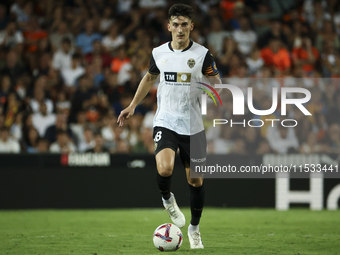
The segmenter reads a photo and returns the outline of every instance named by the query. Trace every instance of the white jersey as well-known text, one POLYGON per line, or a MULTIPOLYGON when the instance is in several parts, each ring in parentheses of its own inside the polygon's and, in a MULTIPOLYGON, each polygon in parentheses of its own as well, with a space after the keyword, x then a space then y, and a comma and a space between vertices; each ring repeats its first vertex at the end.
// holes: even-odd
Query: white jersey
POLYGON ((202 91, 195 88, 202 86, 198 82, 204 81, 205 75, 210 75, 204 71, 208 68, 210 70, 214 69, 211 74, 215 75, 218 73, 212 57, 208 50, 204 47, 191 41, 189 45, 185 50, 173 50, 170 42, 153 49, 150 64, 149 72, 152 74, 160 74, 160 82, 157 91, 157 101, 158 107, 154 118, 153 125, 169 129, 181 135, 194 135, 204 129, 201 112, 201 97, 202 91))

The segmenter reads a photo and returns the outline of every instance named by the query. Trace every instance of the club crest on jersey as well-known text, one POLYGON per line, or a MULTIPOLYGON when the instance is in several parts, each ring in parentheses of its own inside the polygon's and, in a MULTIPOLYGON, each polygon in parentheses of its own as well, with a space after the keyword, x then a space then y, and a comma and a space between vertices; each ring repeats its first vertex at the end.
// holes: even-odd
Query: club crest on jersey
POLYGON ((190 68, 193 68, 195 65, 195 60, 191 58, 191 59, 188 60, 187 63, 190 68))

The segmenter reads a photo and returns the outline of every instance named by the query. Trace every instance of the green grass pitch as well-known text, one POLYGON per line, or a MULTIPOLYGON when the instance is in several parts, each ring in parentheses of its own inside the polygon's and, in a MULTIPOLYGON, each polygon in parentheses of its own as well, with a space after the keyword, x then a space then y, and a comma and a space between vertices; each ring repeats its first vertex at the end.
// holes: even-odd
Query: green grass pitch
MULTIPOLYGON (((24 255, 29 254, 57 255, 76 254, 87 255, 122 254, 161 254, 153 245, 152 235, 155 228, 162 223, 170 222, 167 213, 161 209, 124 209, 120 210, 36 210, 0 211, 0 254, 24 255)), ((200 227, 205 250, 190 250, 187 236, 187 226, 182 229, 184 237, 183 245, 175 254, 249 254, 253 255, 276 254, 303 255, 307 254, 324 255, 329 254, 333 255, 340 254, 340 211, 311 211, 307 209, 294 209, 284 212, 276 211, 272 209, 229 209, 205 208, 200 227)), ((188 221, 190 214, 190 210, 186 207, 183 211, 188 221)))

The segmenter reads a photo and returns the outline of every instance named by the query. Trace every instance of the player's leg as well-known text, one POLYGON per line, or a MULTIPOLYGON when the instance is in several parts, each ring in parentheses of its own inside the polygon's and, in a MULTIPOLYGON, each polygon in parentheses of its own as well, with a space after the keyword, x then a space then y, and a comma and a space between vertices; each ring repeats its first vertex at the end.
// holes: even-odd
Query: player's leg
POLYGON ((187 180, 189 185, 190 193, 190 197, 191 217, 191 222, 190 222, 192 226, 198 226, 203 211, 205 195, 203 183, 203 178, 191 178, 190 175, 190 167, 187 163, 185 168, 186 172, 187 180))
POLYGON ((190 199, 191 219, 190 224, 188 228, 188 236, 190 244, 191 249, 203 249, 204 247, 201 238, 199 228, 199 224, 201 217, 204 205, 205 194, 204 189, 203 182, 203 178, 190 178, 190 167, 187 163, 185 168, 190 191, 190 199))
POLYGON ((172 174, 174 166, 175 156, 175 151, 169 148, 165 148, 156 154, 156 161, 157 173, 156 178, 159 189, 163 199, 167 201, 170 197, 170 190, 172 174))
POLYGON ((204 205, 205 194, 204 190, 203 179, 203 175, 201 176, 196 174, 192 178, 191 173, 192 169, 195 169, 195 165, 201 165, 205 163, 206 157, 206 139, 204 131, 201 132, 190 137, 181 137, 183 138, 179 145, 181 158, 183 163, 185 167, 187 179, 189 185, 190 197, 191 219, 190 224, 188 228, 188 236, 191 249, 204 249, 201 238, 199 228, 199 224, 201 217, 204 205), (189 143, 192 138, 192 144, 189 143))
POLYGON ((173 193, 170 192, 172 174, 174 166, 175 158, 175 153, 178 147, 178 143, 176 135, 173 131, 168 130, 164 128, 155 127, 154 132, 155 149, 156 157, 156 164, 157 168, 156 179, 160 192, 162 196, 163 204, 171 219, 178 227, 183 227, 185 224, 185 218, 184 214, 180 211, 173 193))

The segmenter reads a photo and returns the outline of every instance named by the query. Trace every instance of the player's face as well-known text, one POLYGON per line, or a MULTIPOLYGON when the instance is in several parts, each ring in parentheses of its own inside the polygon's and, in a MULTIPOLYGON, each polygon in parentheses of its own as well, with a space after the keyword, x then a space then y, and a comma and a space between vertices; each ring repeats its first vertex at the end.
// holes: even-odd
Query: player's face
POLYGON ((179 17, 171 17, 170 21, 168 24, 168 29, 172 34, 172 40, 176 43, 181 44, 185 44, 189 39, 190 33, 193 29, 194 25, 189 18, 181 16, 177 16, 179 17))

